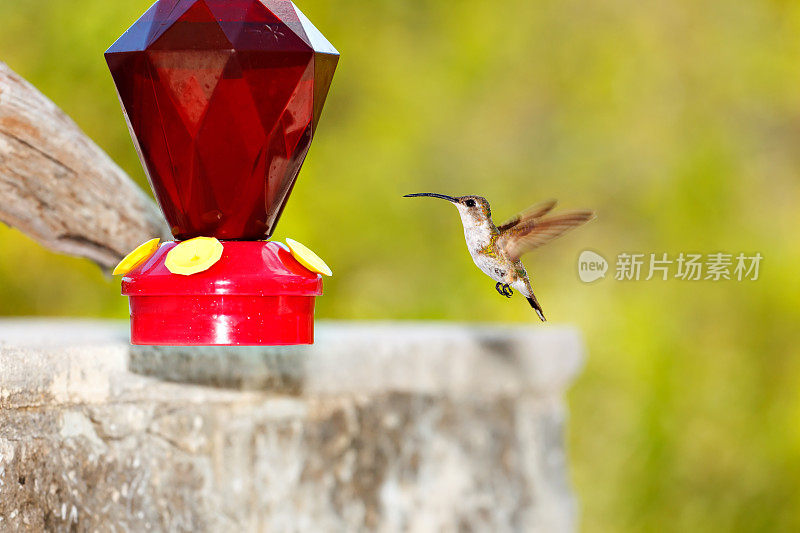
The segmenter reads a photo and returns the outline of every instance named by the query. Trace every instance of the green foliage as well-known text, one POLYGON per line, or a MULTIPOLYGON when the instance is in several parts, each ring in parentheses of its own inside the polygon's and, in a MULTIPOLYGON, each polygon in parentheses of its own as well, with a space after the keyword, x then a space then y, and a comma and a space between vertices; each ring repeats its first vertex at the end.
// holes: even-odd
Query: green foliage
MULTIPOLYGON (((570 458, 586 531, 787 531, 800 529, 800 393, 800 288, 793 268, 800 263, 797 241, 800 156, 800 98, 800 3, 776 0, 643 2, 624 0, 462 2, 378 0, 306 0, 300 6, 342 52, 342 59, 314 146, 275 238, 294 237, 315 249, 335 270, 318 305, 320 317, 536 322, 525 300, 500 298, 467 256, 455 210, 441 201, 400 198, 411 191, 485 195, 499 219, 536 201, 557 196, 566 207, 596 207, 600 219, 526 259, 542 306, 553 321, 576 323, 585 333, 589 351, 587 369, 571 394, 570 458), (575 274, 576 257, 588 247, 613 260, 619 252, 761 252, 766 259, 758 282, 605 281, 583 286, 575 274)), ((123 120, 101 53, 147 6, 147 1, 42 0, 0 3, 0 57, 60 105, 143 186, 147 187, 123 120)), ((125 316, 126 304, 115 286, 84 261, 54 256, 12 230, 0 230, 0 314, 125 316)))

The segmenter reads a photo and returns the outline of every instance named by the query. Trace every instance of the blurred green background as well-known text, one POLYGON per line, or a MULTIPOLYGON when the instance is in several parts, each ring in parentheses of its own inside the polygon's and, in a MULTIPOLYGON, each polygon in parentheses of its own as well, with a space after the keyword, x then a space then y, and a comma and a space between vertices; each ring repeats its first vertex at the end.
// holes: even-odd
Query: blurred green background
MULTIPOLYGON (((299 5, 341 51, 342 59, 314 146, 275 237, 291 236, 312 246, 336 271, 318 305, 319 318, 496 321, 538 324, 524 300, 501 298, 468 258, 456 211, 442 201, 401 199, 401 194, 424 191, 486 195, 499 219, 543 198, 560 197, 563 206, 597 208, 600 219, 527 258, 539 299, 552 321, 574 323, 584 332, 589 352, 586 370, 570 394, 570 457, 585 531, 800 531, 800 305, 798 228, 800 224, 800 2, 774 0, 641 2, 632 0, 485 1, 303 0, 299 5), (613 281, 582 284, 575 273, 578 254, 589 247, 613 262, 618 253, 759 252, 765 257, 757 282, 613 281)), ((0 57, 59 105, 143 187, 147 187, 101 54, 149 5, 147 0, 0 1, 0 57)), ((1 228, 0 314, 126 317, 127 305, 114 283, 87 262, 51 254, 14 230, 1 228)))

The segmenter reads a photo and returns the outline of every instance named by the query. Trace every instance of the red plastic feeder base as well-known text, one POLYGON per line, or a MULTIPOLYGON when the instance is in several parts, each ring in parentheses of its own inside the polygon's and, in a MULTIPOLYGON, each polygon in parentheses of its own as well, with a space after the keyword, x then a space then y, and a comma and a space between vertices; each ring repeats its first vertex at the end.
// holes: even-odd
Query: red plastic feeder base
POLYGON ((131 317, 131 343, 137 345, 285 345, 312 344, 314 339, 314 313, 315 297, 322 294, 322 278, 298 263, 283 245, 271 242, 241 241, 223 242, 224 251, 221 259, 207 271, 189 276, 171 274, 164 264, 166 255, 177 243, 165 242, 153 256, 127 274, 122 280, 122 293, 129 297, 131 317))

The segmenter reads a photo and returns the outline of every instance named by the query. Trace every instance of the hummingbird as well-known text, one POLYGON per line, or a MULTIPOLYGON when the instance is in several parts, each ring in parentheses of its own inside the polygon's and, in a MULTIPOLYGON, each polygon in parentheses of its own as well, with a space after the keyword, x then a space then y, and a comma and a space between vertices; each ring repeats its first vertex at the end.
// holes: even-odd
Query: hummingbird
POLYGON ((458 209, 461 219, 468 248, 474 262, 478 268, 496 282, 495 288, 500 295, 511 298, 516 290, 524 296, 542 321, 546 321, 543 311, 533 292, 528 274, 520 259, 524 254, 545 244, 570 230, 595 218, 594 212, 587 210, 570 211, 549 215, 558 203, 553 199, 533 206, 518 214, 499 226, 495 225, 492 219, 490 204, 485 198, 473 195, 456 197, 434 193, 415 193, 403 197, 431 197, 449 201, 458 209))

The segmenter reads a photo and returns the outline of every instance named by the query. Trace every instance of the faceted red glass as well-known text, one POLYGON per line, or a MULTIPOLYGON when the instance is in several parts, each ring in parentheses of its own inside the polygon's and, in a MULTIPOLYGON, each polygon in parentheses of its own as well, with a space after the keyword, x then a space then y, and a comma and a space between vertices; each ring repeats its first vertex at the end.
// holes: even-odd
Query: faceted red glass
POLYGON ((159 204, 177 240, 206 235, 229 240, 261 240, 271 235, 294 185, 317 126, 339 56, 336 50, 289 0, 158 0, 106 53, 106 59, 115 82, 132 137, 159 204))

